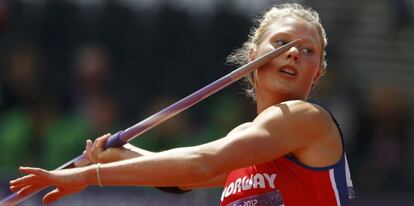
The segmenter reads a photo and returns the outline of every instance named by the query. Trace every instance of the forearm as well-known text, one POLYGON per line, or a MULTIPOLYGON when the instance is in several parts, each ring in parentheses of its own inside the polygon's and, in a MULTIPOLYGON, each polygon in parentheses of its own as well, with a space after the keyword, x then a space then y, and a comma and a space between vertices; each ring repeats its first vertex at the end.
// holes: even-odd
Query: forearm
POLYGON ((136 156, 144 156, 154 154, 154 152, 149 151, 135 146, 131 144, 128 143, 124 145, 125 148, 131 150, 133 152, 134 152, 138 154, 141 154, 136 156))
MULTIPOLYGON (((158 189, 165 188, 178 188, 184 191, 187 191, 193 189, 199 188, 216 187, 220 187, 224 185, 225 179, 227 176, 227 174, 223 174, 225 175, 220 175, 216 177, 214 177, 205 181, 188 184, 184 185, 180 185, 169 187, 157 187, 158 189)), ((154 152, 148 151, 128 143, 128 144, 124 145, 125 150, 122 153, 118 161, 123 160, 125 160, 135 158, 141 156, 152 155, 156 153, 154 152)))
POLYGON ((134 158, 101 165, 101 180, 104 185, 125 185, 148 186, 162 187, 173 186, 183 187, 190 186, 198 186, 192 184, 205 182, 215 177, 229 172, 235 169, 254 164, 256 162, 263 162, 275 157, 273 149, 278 146, 269 136, 267 130, 261 128, 250 126, 249 128, 238 131, 218 140, 198 146, 181 148, 175 149, 134 158), (247 151, 261 151, 263 147, 268 149, 273 152, 257 153, 251 156, 247 151))
POLYGON ((119 157, 118 161, 123 160, 131 159, 134 158, 138 157, 143 156, 154 154, 154 152, 148 151, 138 147, 133 146, 133 145, 128 143, 124 145, 125 150, 123 150, 119 157))
MULTIPOLYGON (((205 170, 208 166, 203 165, 201 156, 194 152, 194 147, 189 148, 181 148, 158 153, 153 153, 149 155, 139 157, 101 165, 100 170, 100 175, 102 184, 107 185, 128 185, 151 186, 166 186, 187 185, 196 182, 204 181, 211 178, 205 170)), ((89 184, 97 184, 96 171, 89 169, 87 174, 90 178, 87 179, 91 181, 89 184)))

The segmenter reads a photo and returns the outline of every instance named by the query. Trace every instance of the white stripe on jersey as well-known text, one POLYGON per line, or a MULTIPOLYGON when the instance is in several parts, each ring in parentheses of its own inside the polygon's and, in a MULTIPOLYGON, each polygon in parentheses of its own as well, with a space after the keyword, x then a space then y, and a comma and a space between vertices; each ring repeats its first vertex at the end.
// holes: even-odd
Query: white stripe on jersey
POLYGON ((353 183, 351 179, 350 170, 348 164, 347 158, 345 154, 344 153, 345 157, 345 172, 347 187, 353 187, 353 183))
POLYGON ((335 178, 334 169, 330 169, 329 172, 331 183, 335 196, 336 202, 337 202, 337 206, 341 206, 341 204, 338 191, 337 188, 335 178))

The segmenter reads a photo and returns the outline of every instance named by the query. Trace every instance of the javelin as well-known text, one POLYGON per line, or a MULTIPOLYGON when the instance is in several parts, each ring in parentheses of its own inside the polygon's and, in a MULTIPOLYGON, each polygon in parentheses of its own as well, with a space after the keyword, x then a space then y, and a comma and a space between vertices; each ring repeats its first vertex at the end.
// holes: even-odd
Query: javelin
MULTIPOLYGON (((121 147, 128 142, 147 131, 179 113, 185 110, 234 82, 247 75, 266 63, 282 54, 290 48, 297 44, 299 40, 296 40, 271 51, 256 59, 240 67, 219 79, 186 97, 158 112, 138 123, 122 131, 117 132, 109 138, 104 146, 104 149, 115 147, 121 147)), ((22 196, 17 195, 17 193, 13 193, 5 198, 0 202, 0 206, 13 206, 32 196, 45 188, 42 188, 32 193, 22 196)), ((71 168, 75 167, 75 162, 83 160, 84 162, 86 155, 82 154, 59 167, 56 170, 71 168)))

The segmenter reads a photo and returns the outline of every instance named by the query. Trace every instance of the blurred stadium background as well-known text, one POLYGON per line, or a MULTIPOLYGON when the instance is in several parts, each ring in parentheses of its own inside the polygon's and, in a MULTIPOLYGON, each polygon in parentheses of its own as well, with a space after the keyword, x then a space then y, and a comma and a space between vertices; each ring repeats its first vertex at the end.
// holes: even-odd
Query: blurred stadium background
MULTIPOLYGON (((151 114, 217 79, 235 68, 225 63, 226 56, 245 41, 253 18, 273 4, 286 1, 244 0, 208 1, 196 0, 0 0, 0 199, 8 196, 8 180, 19 175, 16 168, 20 165, 30 165, 53 169, 79 154, 83 149, 86 138, 94 138, 106 132, 114 132, 132 125, 151 114)), ((335 114, 344 129, 349 160, 357 195, 351 205, 414 205, 414 151, 413 109, 414 97, 414 1, 410 0, 308 0, 296 1, 314 8, 319 12, 328 36, 328 72, 312 95, 311 100, 326 106, 335 114)), ((132 142, 144 148, 156 151, 206 142, 222 136, 233 127, 252 118, 255 108, 251 101, 243 96, 240 84, 234 84, 132 142)), ((220 189, 201 190, 180 196, 165 194, 154 189, 134 187, 114 188, 91 188, 79 194, 65 198, 54 205, 219 205, 220 189)), ((40 196, 25 201, 22 205, 40 205, 40 196)))

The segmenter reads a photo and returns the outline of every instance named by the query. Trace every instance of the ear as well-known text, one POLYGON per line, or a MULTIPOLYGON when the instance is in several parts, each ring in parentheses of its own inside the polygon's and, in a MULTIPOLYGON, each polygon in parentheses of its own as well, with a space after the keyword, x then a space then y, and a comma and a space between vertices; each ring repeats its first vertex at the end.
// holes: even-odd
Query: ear
POLYGON ((257 47, 258 46, 254 45, 251 47, 250 48, 248 52, 248 60, 249 62, 255 59, 257 55, 257 47))

